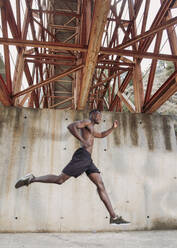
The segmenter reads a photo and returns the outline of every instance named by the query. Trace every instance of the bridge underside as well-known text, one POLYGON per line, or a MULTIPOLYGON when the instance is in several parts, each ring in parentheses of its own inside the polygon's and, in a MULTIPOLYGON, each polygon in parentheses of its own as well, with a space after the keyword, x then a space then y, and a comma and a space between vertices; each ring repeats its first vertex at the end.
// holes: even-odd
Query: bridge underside
POLYGON ((0 0, 1 23, 2 29, 0 43, 3 53, 3 57, 5 72, 0 74, 0 102, 6 106, 15 106, 37 108, 82 109, 91 109, 96 108, 103 110, 122 112, 125 108, 132 112, 152 113, 160 107, 173 95, 177 92, 177 39, 175 27, 177 20, 175 13, 177 6, 177 0, 159 0, 159 5, 155 5, 155 16, 152 11, 154 1, 144 0, 60 0, 18 0, 14 1, 6 0, 0 0), (171 61, 174 65, 174 69, 157 90, 153 90, 158 61, 171 61), (143 67, 147 60, 149 65, 146 85, 143 80, 144 74, 143 67), (164 53, 163 48, 166 43, 170 51, 164 53), (132 88, 131 95, 128 89, 132 88))

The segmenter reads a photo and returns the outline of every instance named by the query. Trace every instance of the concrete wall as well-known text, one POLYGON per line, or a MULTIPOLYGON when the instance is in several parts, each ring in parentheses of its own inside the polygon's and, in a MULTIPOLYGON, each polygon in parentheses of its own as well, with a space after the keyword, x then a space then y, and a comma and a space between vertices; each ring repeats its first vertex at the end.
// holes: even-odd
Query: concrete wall
POLYGON ((9 108, 0 106, 0 113, 0 232, 51 231, 57 232, 72 231, 96 231, 137 230, 167 228, 177 228, 177 146, 174 128, 174 122, 172 117, 155 115, 109 113, 103 112, 103 123, 99 126, 101 130, 108 129, 116 118, 119 122, 119 128, 106 138, 95 140, 93 156, 93 160, 99 168, 115 210, 133 223, 129 226, 110 226, 107 212, 97 194, 95 186, 91 183, 85 174, 76 179, 72 178, 62 185, 41 184, 37 183, 17 190, 13 187, 18 178, 29 172, 33 172, 36 176, 50 173, 59 174, 63 167, 69 162, 73 152, 80 144, 69 133, 66 127, 70 122, 87 117, 87 112, 82 112, 51 110, 41 110, 9 108))

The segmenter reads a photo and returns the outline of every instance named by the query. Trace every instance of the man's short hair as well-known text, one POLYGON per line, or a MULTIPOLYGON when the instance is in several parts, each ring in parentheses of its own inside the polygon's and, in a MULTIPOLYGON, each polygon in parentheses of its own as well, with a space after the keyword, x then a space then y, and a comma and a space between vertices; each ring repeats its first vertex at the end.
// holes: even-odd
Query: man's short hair
POLYGON ((98 109, 94 109, 89 112, 89 116, 90 118, 92 114, 97 112, 101 113, 98 109))

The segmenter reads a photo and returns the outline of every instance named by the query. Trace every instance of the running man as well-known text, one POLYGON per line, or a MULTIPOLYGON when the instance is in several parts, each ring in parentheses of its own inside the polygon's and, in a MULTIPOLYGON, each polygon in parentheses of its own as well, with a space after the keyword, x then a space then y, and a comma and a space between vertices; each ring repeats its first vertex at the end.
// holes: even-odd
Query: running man
POLYGON ((67 127, 72 135, 76 138, 81 142, 81 146, 73 155, 72 159, 66 167, 65 167, 60 175, 48 175, 37 177, 36 178, 33 174, 29 174, 22 178, 17 181, 15 188, 19 188, 23 186, 27 186, 32 183, 38 182, 43 183, 51 183, 60 185, 62 184, 71 177, 75 177, 75 178, 79 177, 82 173, 86 172, 87 175, 92 182, 96 185, 98 193, 100 197, 108 211, 110 215, 110 224, 126 224, 130 223, 122 218, 121 216, 117 215, 114 211, 100 175, 100 171, 98 169, 94 164, 91 157, 92 150, 93 148, 94 138, 103 138, 110 134, 114 129, 118 127, 118 122, 119 121, 115 120, 111 128, 105 131, 100 133, 95 131, 94 128, 95 124, 100 124, 102 116, 99 110, 92 110, 89 114, 89 119, 78 121, 72 123, 67 127))

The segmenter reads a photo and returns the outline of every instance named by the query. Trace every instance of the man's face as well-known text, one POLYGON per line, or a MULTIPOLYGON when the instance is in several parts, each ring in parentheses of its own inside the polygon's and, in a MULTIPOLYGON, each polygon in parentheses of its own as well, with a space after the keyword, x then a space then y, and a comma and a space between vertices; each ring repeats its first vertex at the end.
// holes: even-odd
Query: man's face
POLYGON ((96 124, 99 124, 101 121, 102 116, 100 112, 95 112, 94 114, 93 112, 92 118, 96 124))

